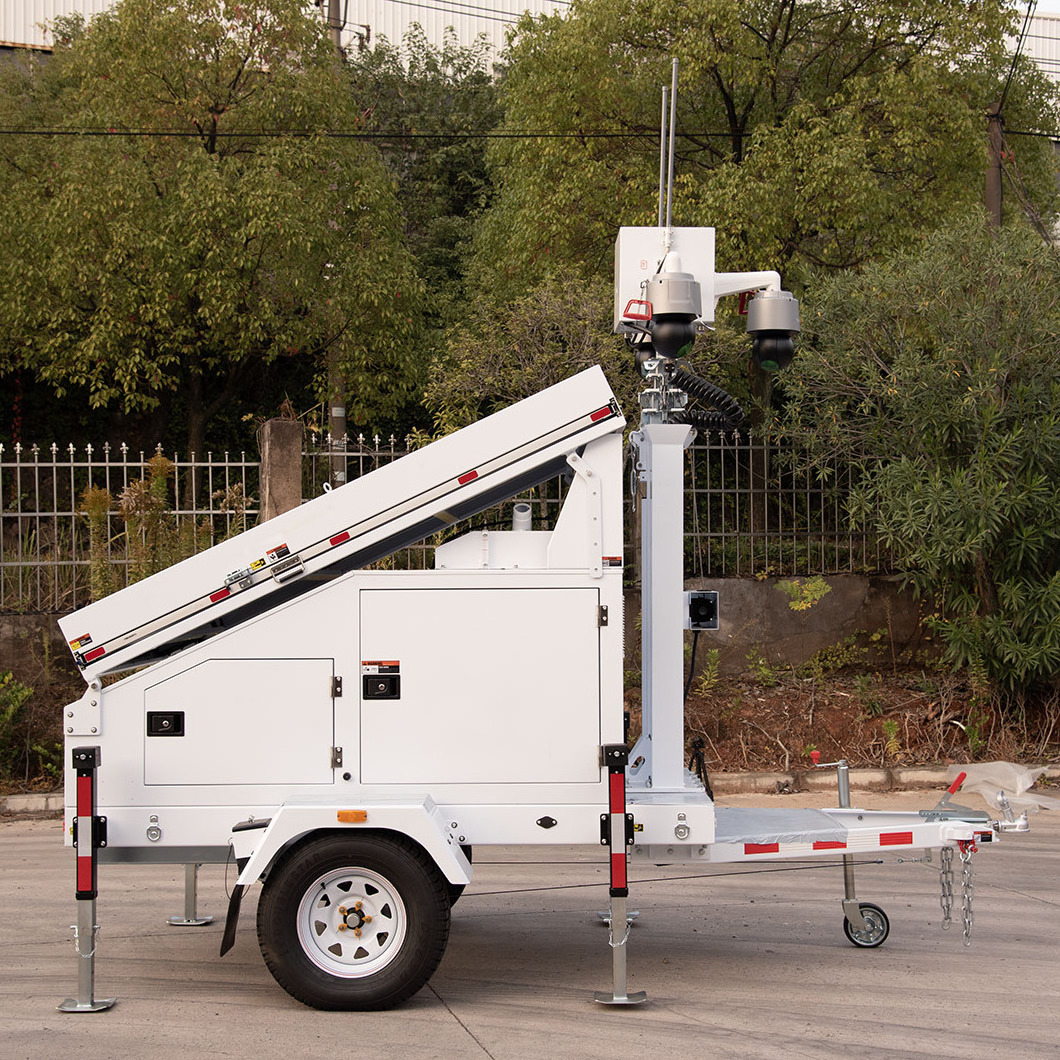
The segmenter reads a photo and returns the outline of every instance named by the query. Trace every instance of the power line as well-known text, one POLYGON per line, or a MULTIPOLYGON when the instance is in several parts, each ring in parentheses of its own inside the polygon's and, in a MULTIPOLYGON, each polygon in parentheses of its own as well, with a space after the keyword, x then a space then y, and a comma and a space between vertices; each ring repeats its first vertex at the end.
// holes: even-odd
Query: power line
POLYGON ((520 17, 507 13, 497 15, 481 13, 491 9, 479 8, 474 5, 458 5, 464 7, 475 8, 475 12, 454 10, 450 7, 413 0, 389 0, 389 2, 403 6, 439 11, 468 18, 475 18, 501 22, 508 24, 516 24, 520 17))
MULTIPOLYGON (((220 139, 312 138, 382 140, 434 140, 453 141, 469 139, 625 139, 646 137, 657 138, 657 130, 653 129, 601 132, 578 131, 572 132, 502 132, 496 131, 428 132, 320 130, 290 129, 225 131, 218 130, 207 133, 195 130, 91 128, 80 129, 58 128, 9 128, 0 128, 0 136, 73 137, 96 138, 121 137, 152 138, 200 138, 206 135, 220 139)), ((748 133, 693 131, 674 133, 679 138, 731 138, 749 135, 748 133)))
POLYGON ((1031 19, 1038 0, 1028 0, 1023 26, 1014 52, 998 108, 1000 114, 1003 110, 1009 89, 1016 67, 1026 41, 1031 19))
MULTIPOLYGON (((404 6, 447 12, 469 18, 480 18, 514 24, 518 22, 522 16, 521 12, 510 11, 495 7, 489 7, 460 0, 437 0, 437 2, 425 2, 425 0, 388 0, 388 2, 404 6)), ((570 7, 570 0, 549 0, 558 6, 570 7)))
POLYGON ((1050 140, 1056 143, 1060 143, 1060 133, 1029 130, 1014 130, 1005 128, 1005 136, 1022 136, 1036 138, 1042 138, 1050 140))

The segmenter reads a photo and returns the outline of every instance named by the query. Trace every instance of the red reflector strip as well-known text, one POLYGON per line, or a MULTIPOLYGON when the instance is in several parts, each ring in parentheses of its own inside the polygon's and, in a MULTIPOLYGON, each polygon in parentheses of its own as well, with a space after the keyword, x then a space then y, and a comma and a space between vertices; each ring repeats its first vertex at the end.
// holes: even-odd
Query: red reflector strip
POLYGON ((76 777, 76 816, 90 818, 93 812, 93 778, 89 775, 82 775, 76 777))
POLYGON ((105 654, 105 647, 98 647, 85 654, 84 659, 86 663, 93 661, 105 654))
POLYGON ((621 853, 611 853, 611 873, 610 884, 613 889, 624 889, 628 887, 627 872, 627 858, 624 851, 621 853))
POLYGON ((813 850, 846 849, 847 844, 845 842, 833 841, 817 841, 813 843, 813 850))
POLYGON ((591 422, 596 422, 613 414, 611 407, 607 406, 596 411, 590 415, 591 422))
POLYGON ((776 843, 761 844, 747 843, 744 846, 744 855, 774 853, 778 853, 780 844, 776 843))
POLYGON ((458 484, 462 485, 475 480, 478 476, 478 470, 472 470, 458 477, 458 484))
POLYGON ((350 535, 348 531, 344 531, 330 538, 329 541, 332 546, 335 546, 349 540, 350 539, 350 535))
POLYGON ((609 773, 609 812, 613 814, 625 814, 625 777, 623 772, 609 773))
POLYGON ((211 594, 209 598, 211 602, 217 602, 225 598, 231 594, 230 588, 225 587, 211 594))
MULTIPOLYGON (((92 892, 94 889, 92 885, 93 881, 93 856, 90 854, 78 855, 76 859, 76 888, 78 892, 92 892)), ((90 822, 90 818, 84 818, 86 828, 90 822)), ((83 826, 79 822, 79 829, 83 826)))
POLYGON ((910 830, 903 832, 889 832, 880 834, 879 841, 881 846, 906 845, 912 845, 913 841, 913 834, 910 830))

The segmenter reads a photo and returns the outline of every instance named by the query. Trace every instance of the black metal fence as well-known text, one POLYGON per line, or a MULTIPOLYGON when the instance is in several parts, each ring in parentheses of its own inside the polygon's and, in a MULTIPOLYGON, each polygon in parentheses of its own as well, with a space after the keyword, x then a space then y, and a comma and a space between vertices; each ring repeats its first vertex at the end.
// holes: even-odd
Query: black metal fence
MULTIPOLYGON (((0 611, 62 613, 245 529, 257 521, 260 465, 244 453, 207 454, 203 459, 109 447, 0 447, 0 611)), ((854 471, 838 464, 812 465, 774 438, 714 436, 689 448, 686 482, 686 573, 698 577, 826 574, 876 571, 889 565, 874 533, 852 529, 846 506, 856 482, 854 471)), ((408 441, 361 436, 339 447, 313 446, 303 456, 303 495, 307 500, 322 492, 336 459, 342 460, 348 481, 403 456, 411 449, 408 441)), ((512 501, 386 559, 381 565, 417 569, 430 567, 437 544, 472 527, 510 528, 512 501)), ((567 482, 559 477, 518 498, 531 504, 534 528, 551 528, 561 505, 567 482)), ((627 508, 628 572, 635 578, 635 509, 627 508)))

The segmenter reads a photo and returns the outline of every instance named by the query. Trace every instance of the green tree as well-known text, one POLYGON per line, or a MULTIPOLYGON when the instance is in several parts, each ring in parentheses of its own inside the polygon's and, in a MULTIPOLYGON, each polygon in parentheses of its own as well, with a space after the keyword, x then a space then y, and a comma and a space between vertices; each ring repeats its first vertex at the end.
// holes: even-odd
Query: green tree
POLYGON ((531 293, 512 301, 499 316, 486 301, 474 302, 470 315, 449 331, 448 354, 436 358, 424 399, 442 433, 452 431, 592 366, 601 364, 627 413, 636 407, 640 380, 622 339, 611 334, 611 289, 603 281, 546 281, 531 293))
MULTIPOLYGON (((998 94, 1010 61, 1002 40, 1012 16, 1005 0, 969 4, 961 0, 635 0, 579 0, 567 15, 523 20, 507 56, 504 131, 540 135, 496 141, 489 152, 498 185, 497 198, 479 232, 480 283, 507 297, 560 270, 605 277, 617 226, 656 223, 660 85, 669 82, 671 56, 680 59, 674 222, 717 227, 719 268, 730 270, 779 268, 791 284, 814 267, 849 268, 897 248, 981 198, 985 157, 985 108, 998 94)), ((1030 141, 1020 146, 1021 166, 1032 195, 1048 217, 1056 211, 1049 146, 1030 141)), ((1041 80, 1022 67, 1005 104, 1011 124, 1043 121, 1048 94, 1041 80)))
POLYGON ((491 72, 491 47, 483 38, 470 46, 460 45, 452 28, 448 29, 440 46, 430 44, 421 26, 413 24, 398 47, 382 38, 373 48, 349 57, 350 81, 367 131, 396 134, 394 140, 378 140, 383 160, 396 181, 398 198, 403 211, 405 242, 417 260, 429 292, 428 309, 435 322, 449 320, 462 298, 464 270, 474 223, 490 200, 492 187, 485 162, 485 134, 498 125, 501 115, 497 82, 491 72))
POLYGON ((32 134, 54 129, 55 135, 6 135, 0 145, 0 218, 9 244, 0 266, 0 370, 27 369, 62 395, 71 388, 87 393, 93 407, 117 405, 129 411, 164 409, 180 395, 187 419, 187 447, 202 453, 209 419, 244 392, 267 366, 293 357, 321 367, 329 350, 337 350, 348 382, 351 423, 377 422, 396 415, 415 392, 419 281, 400 240, 400 219, 388 177, 372 148, 327 134, 355 128, 358 112, 320 23, 296 0, 122 0, 84 28, 71 20, 60 25, 56 53, 45 62, 7 66, 0 81, 0 124, 32 134))
POLYGON ((790 369, 788 425, 819 453, 839 453, 860 469, 863 480, 853 510, 862 521, 878 511, 877 527, 916 589, 934 601, 938 612, 936 623, 953 663, 989 677, 1002 689, 1019 690, 1060 676, 1060 355, 1060 263, 1055 252, 1022 225, 993 233, 978 214, 919 242, 916 248, 860 272, 827 278, 812 297, 813 311, 804 315, 805 349, 790 369))

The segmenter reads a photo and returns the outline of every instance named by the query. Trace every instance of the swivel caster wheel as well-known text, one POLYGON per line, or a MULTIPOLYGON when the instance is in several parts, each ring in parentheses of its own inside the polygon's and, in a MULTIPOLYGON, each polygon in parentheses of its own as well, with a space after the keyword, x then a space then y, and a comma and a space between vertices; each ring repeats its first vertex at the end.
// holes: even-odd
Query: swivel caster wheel
POLYGON ((889 921, 887 916, 881 908, 871 903, 859 903, 859 908, 865 923, 865 929, 856 928, 844 917, 843 925, 846 936, 853 945, 860 948, 874 948, 880 946, 887 938, 889 934, 889 921))

